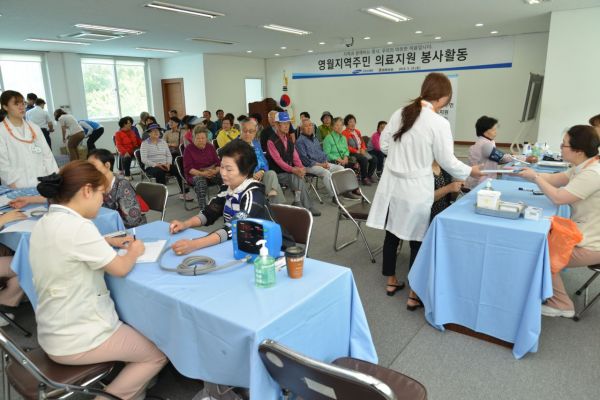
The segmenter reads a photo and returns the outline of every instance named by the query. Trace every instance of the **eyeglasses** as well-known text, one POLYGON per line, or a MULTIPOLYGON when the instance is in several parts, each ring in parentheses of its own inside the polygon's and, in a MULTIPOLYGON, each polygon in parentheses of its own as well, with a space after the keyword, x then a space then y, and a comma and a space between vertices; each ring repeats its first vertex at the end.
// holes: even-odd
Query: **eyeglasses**
POLYGON ((560 146, 560 148, 564 148, 566 147, 570 148, 571 147, 570 145, 566 145, 563 143, 561 143, 560 146))

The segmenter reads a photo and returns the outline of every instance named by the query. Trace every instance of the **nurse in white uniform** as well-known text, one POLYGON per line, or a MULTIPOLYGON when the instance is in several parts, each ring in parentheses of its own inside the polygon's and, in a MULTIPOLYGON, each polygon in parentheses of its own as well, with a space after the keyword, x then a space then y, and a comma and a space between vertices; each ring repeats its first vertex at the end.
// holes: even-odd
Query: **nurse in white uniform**
POLYGON ((383 275, 387 277, 386 293, 390 296, 404 287, 404 283, 398 281, 395 275, 396 253, 400 240, 421 242, 429 225, 431 209, 434 199, 434 185, 432 166, 434 159, 446 171, 457 179, 463 180, 470 176, 477 177, 481 175, 479 166, 471 167, 459 161, 453 154, 453 139, 448 121, 437 113, 451 100, 452 90, 451 83, 443 73, 430 73, 423 82, 420 95, 408 105, 394 112, 381 135, 380 143, 382 151, 387 154, 386 164, 372 204, 367 223, 370 227, 386 230, 383 252, 383 275))
POLYGON ((34 187, 38 184, 37 177, 45 176, 58 171, 58 166, 39 126, 33 123, 24 120, 25 112, 25 105, 23 96, 16 91, 6 90, 0 97, 0 104, 4 118, 0 124, 0 178, 2 185, 8 186, 12 188, 23 188, 34 187))

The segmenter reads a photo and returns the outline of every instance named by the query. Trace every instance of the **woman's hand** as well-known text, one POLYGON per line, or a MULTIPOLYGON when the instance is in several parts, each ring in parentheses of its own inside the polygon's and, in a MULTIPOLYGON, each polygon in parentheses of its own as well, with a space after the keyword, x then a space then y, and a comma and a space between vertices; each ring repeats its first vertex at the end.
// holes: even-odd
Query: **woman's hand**
POLYGON ((181 239, 174 243, 171 247, 175 254, 178 255, 185 255, 190 253, 198 248, 198 246, 194 244, 194 241, 189 239, 181 239))
POLYGON ((254 173, 253 178, 258 181, 262 181, 263 177, 264 177, 265 171, 263 170, 259 170, 258 172, 254 173))
POLYGON ((136 240, 131 236, 126 236, 124 237, 113 237, 105 238, 109 245, 113 247, 120 248, 128 248, 128 244, 129 245, 136 240))
POLYGON ((481 171, 482 167, 483 169, 483 164, 478 165, 472 166, 472 170, 471 171, 470 176, 474 178, 479 178, 485 175, 481 171))
POLYGON ((518 176, 530 181, 536 180, 535 179, 538 174, 535 170, 525 167, 522 171, 517 174, 518 176))
POLYGON ((450 193, 457 193, 461 191, 461 189, 464 185, 464 181, 454 181, 447 185, 446 186, 449 194, 450 193))
POLYGON ((133 240, 135 241, 131 242, 127 248, 127 253, 130 254, 134 255, 136 258, 144 254, 145 250, 145 246, 142 240, 133 240))
POLYGON ((185 230, 189 228, 188 224, 185 221, 173 220, 170 225, 169 228, 169 232, 172 234, 178 233, 185 230))
POLYGON ((24 197, 19 197, 12 200, 8 203, 9 206, 15 209, 20 209, 32 203, 31 200, 32 200, 31 196, 22 196, 24 197))
POLYGON ((12 210, 0 216, 0 226, 4 225, 7 223, 19 220, 22 220, 27 219, 27 216, 19 210, 12 210))

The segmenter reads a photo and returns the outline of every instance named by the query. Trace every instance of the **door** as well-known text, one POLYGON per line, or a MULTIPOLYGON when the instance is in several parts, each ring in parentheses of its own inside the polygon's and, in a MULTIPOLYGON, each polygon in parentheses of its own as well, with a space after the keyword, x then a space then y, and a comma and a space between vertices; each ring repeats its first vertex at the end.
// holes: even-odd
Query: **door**
POLYGON ((177 110, 177 114, 180 119, 186 115, 184 91, 184 84, 182 78, 176 78, 172 79, 162 79, 161 83, 163 100, 164 116, 166 122, 169 118, 168 112, 173 109, 177 110))

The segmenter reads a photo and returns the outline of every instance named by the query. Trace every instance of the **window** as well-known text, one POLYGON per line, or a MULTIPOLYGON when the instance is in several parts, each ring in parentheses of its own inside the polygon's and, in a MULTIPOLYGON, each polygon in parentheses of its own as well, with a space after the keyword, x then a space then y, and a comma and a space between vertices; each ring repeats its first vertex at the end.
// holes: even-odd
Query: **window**
POLYGON ((250 103, 263 100, 262 83, 262 79, 248 78, 244 80, 245 82, 246 104, 247 112, 249 112, 248 105, 250 103))
POLYGON ((47 101, 42 70, 42 60, 41 56, 33 55, 22 55, 0 54, 0 92, 7 90, 14 90, 20 92, 24 97, 29 93, 33 93, 47 101))
POLYGON ((88 117, 92 119, 117 119, 124 116, 137 116, 143 111, 149 110, 146 80, 146 66, 145 61, 83 58, 81 62, 88 117))

